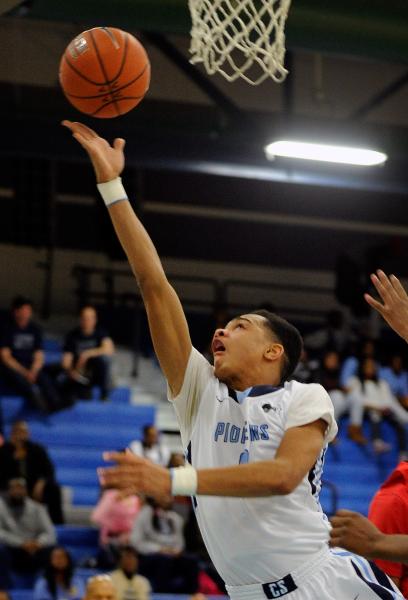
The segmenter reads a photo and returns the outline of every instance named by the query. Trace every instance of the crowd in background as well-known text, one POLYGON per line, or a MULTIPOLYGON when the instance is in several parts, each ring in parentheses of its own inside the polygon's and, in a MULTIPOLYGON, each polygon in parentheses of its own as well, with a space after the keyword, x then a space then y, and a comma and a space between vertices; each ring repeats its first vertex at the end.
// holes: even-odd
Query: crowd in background
MULTIPOLYGON (((146 600, 152 590, 159 593, 195 593, 200 590, 217 595, 224 590, 223 584, 211 563, 194 520, 192 504, 188 497, 157 500, 135 496, 120 498, 115 490, 104 489, 90 519, 99 529, 99 553, 92 565, 111 574, 120 599, 146 600)), ((0 505, 0 588, 9 589, 12 585, 12 572, 36 575, 42 570, 45 574, 35 582, 34 600, 50 600, 54 598, 82 598, 83 586, 75 574, 73 563, 67 551, 56 545, 57 539, 54 524, 62 521, 61 493, 55 478, 53 466, 45 448, 30 440, 28 424, 22 421, 13 423, 10 437, 0 449, 0 471, 2 475, 0 505), (36 466, 35 457, 41 458, 36 466)), ((129 447, 136 453, 168 467, 182 466, 184 462, 183 454, 171 453, 162 442, 156 428, 151 424, 144 428, 142 441, 129 441, 129 447)))

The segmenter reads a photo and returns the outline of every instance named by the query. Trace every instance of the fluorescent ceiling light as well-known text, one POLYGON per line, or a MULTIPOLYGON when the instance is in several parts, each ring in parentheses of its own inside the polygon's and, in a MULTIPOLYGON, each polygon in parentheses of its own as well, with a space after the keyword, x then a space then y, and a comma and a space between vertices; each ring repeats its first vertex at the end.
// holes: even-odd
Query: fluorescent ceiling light
POLYGON ((372 166, 382 164, 387 160, 387 155, 383 153, 376 151, 360 148, 329 145, 310 143, 282 140, 268 144, 265 148, 265 152, 268 159, 272 159, 276 156, 328 162, 366 166, 372 166))

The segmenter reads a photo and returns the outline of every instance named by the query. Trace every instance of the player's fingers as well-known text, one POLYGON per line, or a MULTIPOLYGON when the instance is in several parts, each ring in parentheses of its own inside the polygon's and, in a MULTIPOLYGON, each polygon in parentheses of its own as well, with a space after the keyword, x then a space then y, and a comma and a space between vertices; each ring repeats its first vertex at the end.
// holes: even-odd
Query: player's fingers
POLYGON ((132 486, 128 486, 130 487, 127 487, 118 491, 117 498, 120 500, 122 500, 130 496, 135 495, 137 494, 137 490, 132 486))
POLYGON ((349 517, 339 517, 333 516, 330 520, 333 530, 343 529, 348 525, 350 520, 349 517))
POLYGON ((376 300, 370 295, 366 293, 364 296, 365 299, 368 304, 382 314, 384 307, 381 303, 376 300))
POLYGON ((380 269, 378 270, 377 271, 377 276, 383 287, 386 291, 390 298, 395 298, 397 295, 395 290, 390 279, 385 273, 385 272, 380 269))
POLYGON ((339 536, 331 536, 329 540, 329 546, 332 547, 336 547, 341 546, 341 537, 339 536))
POLYGON ((145 459, 134 454, 131 451, 127 452, 112 452, 108 451, 103 453, 103 459, 108 462, 115 462, 119 465, 136 465, 144 463, 145 459))
POLYGON ((73 136, 80 144, 86 151, 90 153, 92 150, 92 148, 89 142, 89 140, 84 137, 81 133, 77 132, 73 132, 73 136))
POLYGON ((405 289, 402 285, 400 281, 395 275, 391 275, 390 278, 394 289, 398 295, 401 299, 405 299, 408 298, 407 293, 405 289))
POLYGON ((85 136, 91 138, 97 138, 99 137, 97 133, 93 130, 87 126, 82 123, 78 122, 71 122, 71 127, 76 130, 80 132, 85 136))
POLYGON ((123 151, 125 147, 126 143, 126 140, 122 138, 117 138, 114 140, 113 147, 117 150, 123 151))
POLYGON ((371 280, 375 287, 377 291, 385 303, 388 298, 389 300, 389 295, 387 290, 380 279, 376 274, 372 274, 371 276, 371 280))
POLYGON ((63 120, 62 125, 68 128, 73 134, 78 133, 82 134, 85 138, 89 138, 89 139, 93 138, 97 136, 98 135, 89 128, 78 122, 72 122, 68 120, 63 120))
POLYGON ((355 516, 359 516, 359 513, 346 509, 340 509, 336 511, 335 516, 345 516, 343 517, 349 516, 347 517, 355 516))

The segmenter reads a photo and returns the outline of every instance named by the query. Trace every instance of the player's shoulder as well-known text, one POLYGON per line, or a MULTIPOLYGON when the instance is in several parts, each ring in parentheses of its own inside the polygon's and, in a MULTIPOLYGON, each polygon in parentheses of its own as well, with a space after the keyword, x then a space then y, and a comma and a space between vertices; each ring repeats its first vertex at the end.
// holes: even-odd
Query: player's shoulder
POLYGON ((285 382, 284 387, 285 391, 292 395, 296 396, 300 395, 305 396, 319 395, 323 395, 327 396, 327 392, 324 387, 320 384, 316 383, 302 383, 295 380, 290 380, 292 381, 285 382))
POLYGON ((317 405, 316 404, 323 405, 332 404, 329 396, 323 385, 316 383, 303 383, 293 380, 289 382, 286 382, 284 388, 286 392, 288 400, 287 403, 292 406, 297 406, 309 404, 317 405))

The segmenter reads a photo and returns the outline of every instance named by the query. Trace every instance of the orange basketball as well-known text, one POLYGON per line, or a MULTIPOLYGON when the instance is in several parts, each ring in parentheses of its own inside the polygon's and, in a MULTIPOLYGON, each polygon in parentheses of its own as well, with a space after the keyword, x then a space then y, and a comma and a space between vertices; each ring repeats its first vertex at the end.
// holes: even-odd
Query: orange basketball
POLYGON ((148 89, 150 81, 150 63, 145 49, 135 37, 128 33, 116 28, 106 27, 98 27, 83 32, 74 39, 67 47, 60 62, 59 79, 65 95, 72 105, 82 112, 100 118, 112 118, 126 113, 136 106, 142 100, 148 89))

